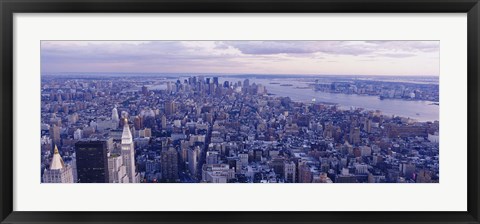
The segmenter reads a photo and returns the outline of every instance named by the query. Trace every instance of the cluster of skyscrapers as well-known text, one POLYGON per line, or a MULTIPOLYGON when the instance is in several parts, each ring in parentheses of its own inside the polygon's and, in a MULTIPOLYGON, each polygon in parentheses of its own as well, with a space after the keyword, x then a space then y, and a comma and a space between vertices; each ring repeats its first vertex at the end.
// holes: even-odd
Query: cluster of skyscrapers
MULTIPOLYGON (((83 140, 78 128, 76 132, 77 140, 74 144, 74 152, 70 162, 66 164, 63 160, 59 153, 58 146, 54 143, 54 150, 50 165, 44 168, 42 179, 44 183, 72 183, 76 182, 83 183, 136 183, 140 182, 140 177, 136 171, 134 141, 126 118, 120 121, 116 107, 112 111, 112 119, 110 120, 113 128, 123 127, 121 137, 116 139, 105 137, 93 137, 83 140)), ((52 144, 47 144, 48 148, 52 144)))
MULTIPOLYGON (((127 76, 109 77, 73 76, 42 76, 41 168, 42 182, 51 183, 276 183, 430 183, 439 181, 439 121, 419 122, 408 118, 382 115, 381 111, 373 111, 361 109, 342 110, 335 106, 315 102, 307 103, 296 102, 287 97, 271 96, 264 86, 248 81, 220 81, 219 77, 190 76, 173 81, 164 77, 131 77, 127 76)), ((412 88, 407 90, 421 92, 412 88)))

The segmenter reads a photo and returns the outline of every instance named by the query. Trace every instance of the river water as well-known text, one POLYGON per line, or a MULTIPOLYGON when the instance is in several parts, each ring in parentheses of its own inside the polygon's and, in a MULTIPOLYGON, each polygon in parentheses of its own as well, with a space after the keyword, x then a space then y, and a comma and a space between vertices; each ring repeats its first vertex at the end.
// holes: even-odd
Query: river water
MULTIPOLYGON (((338 104, 341 109, 348 109, 352 107, 357 108, 364 108, 370 110, 380 110, 385 115, 392 115, 411 118, 420 121, 432 121, 439 120, 439 105, 435 105, 430 101, 410 101, 398 99, 388 99, 380 100, 378 96, 359 95, 349 94, 331 93, 316 91, 311 88, 307 88, 309 83, 301 78, 285 78, 267 79, 249 78, 250 84, 256 83, 266 86, 267 92, 278 96, 289 97, 293 100, 306 103, 310 102, 314 99, 319 102, 338 104), (282 86, 282 84, 289 84, 292 86, 282 86)), ((220 77, 218 82, 223 83, 224 81, 235 82, 241 81, 243 82, 244 78, 226 77, 220 77)), ((167 85, 152 86, 152 89, 165 89, 167 85)))

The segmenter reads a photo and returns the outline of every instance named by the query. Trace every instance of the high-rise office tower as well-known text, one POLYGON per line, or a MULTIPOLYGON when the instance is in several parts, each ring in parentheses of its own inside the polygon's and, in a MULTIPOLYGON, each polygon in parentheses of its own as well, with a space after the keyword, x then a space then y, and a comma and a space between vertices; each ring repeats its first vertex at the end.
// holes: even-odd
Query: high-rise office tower
POLYGON ((166 117, 165 115, 162 115, 161 120, 162 130, 165 130, 167 126, 167 122, 166 117))
POLYGON ((112 121, 116 122, 117 124, 117 128, 120 120, 119 119, 118 111, 116 107, 115 106, 112 110, 112 121))
POLYGON ((161 158, 162 173, 162 177, 164 180, 171 181, 175 181, 179 178, 178 173, 178 157, 177 152, 174 147, 169 147, 169 149, 167 150, 162 151, 161 158))
POLYGON ((60 132, 60 128, 56 125, 55 124, 51 126, 49 130, 50 134, 50 138, 52 139, 54 144, 56 145, 60 145, 61 143, 60 132))
POLYGON ((77 174, 78 182, 83 183, 109 183, 107 152, 107 141, 103 140, 93 139, 86 139, 80 141, 75 144, 76 158, 77 174))
POLYGON ((60 155, 57 146, 55 146, 54 152, 49 168, 45 170, 43 174, 43 179, 42 177, 44 183, 73 183, 73 175, 72 168, 70 165, 66 165, 60 155))
POLYGON ((124 122, 124 124, 121 141, 121 154, 123 158, 123 164, 125 165, 126 169, 127 175, 129 178, 130 183, 136 183, 136 179, 135 162, 135 153, 133 140, 131 132, 128 123, 128 121, 125 117, 124 122))
POLYGON ((296 177, 296 166, 294 162, 292 161, 288 162, 287 161, 284 165, 284 168, 285 182, 290 183, 295 183, 296 177))
POLYGON ((165 103, 165 114, 167 115, 171 115, 175 113, 176 111, 176 106, 174 101, 168 101, 166 102, 165 103))
POLYGON ((62 124, 62 119, 56 116, 56 113, 53 113, 50 119, 50 125, 51 125, 54 126, 52 125, 61 126, 62 124))
POLYGON ((360 143, 361 139, 360 141, 360 129, 357 127, 353 128, 351 128, 350 133, 350 143, 355 144, 355 145, 360 143))
POLYGON ((139 130, 143 128, 143 117, 137 116, 135 116, 133 120, 133 123, 136 130, 139 130))
POLYGON ((307 161, 299 161, 298 168, 298 182, 301 183, 311 183, 312 181, 313 175, 310 169, 310 168, 306 162, 307 161))
POLYGON ((188 150, 188 158, 189 170, 192 175, 196 176, 198 173, 198 166, 200 154, 201 152, 200 147, 196 146, 195 148, 192 148, 188 150))
POLYGON ((123 159, 121 155, 117 154, 110 154, 108 158, 109 179, 109 183, 128 183, 130 182, 128 176, 126 172, 126 167, 123 163, 123 159))

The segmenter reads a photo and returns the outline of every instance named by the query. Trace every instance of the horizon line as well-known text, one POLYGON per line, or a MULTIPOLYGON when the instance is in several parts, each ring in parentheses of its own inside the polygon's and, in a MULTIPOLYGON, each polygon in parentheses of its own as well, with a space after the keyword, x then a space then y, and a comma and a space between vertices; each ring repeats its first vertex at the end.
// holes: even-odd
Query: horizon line
POLYGON ((208 72, 96 72, 91 71, 87 72, 41 72, 41 75, 59 75, 59 73, 72 73, 93 74, 93 73, 97 74, 101 73, 106 74, 143 74, 148 75, 146 74, 154 75, 163 74, 182 75, 180 74, 187 75, 196 75, 194 74, 203 75, 209 74, 214 75, 214 74, 221 75, 263 75, 268 76, 268 75, 272 76, 273 75, 286 76, 290 75, 291 76, 376 76, 399 77, 438 77, 441 75, 432 75, 428 74, 420 75, 398 75, 378 74, 380 75, 372 74, 319 74, 303 73, 305 74, 299 73, 294 74, 288 73, 230 73, 208 72))

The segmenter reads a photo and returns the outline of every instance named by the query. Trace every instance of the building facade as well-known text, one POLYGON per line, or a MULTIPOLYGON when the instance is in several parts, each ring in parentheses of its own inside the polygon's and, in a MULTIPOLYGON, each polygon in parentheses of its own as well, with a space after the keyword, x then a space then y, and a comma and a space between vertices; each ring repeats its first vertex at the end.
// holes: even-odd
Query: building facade
POLYGON ((74 182, 73 173, 71 165, 65 164, 59 153, 57 146, 55 146, 54 152, 50 165, 48 169, 45 169, 42 179, 43 183, 72 183, 74 182))
POLYGON ((93 139, 87 139, 80 141, 75 144, 76 160, 78 182, 83 183, 108 183, 109 181, 108 162, 107 141, 103 140, 93 139))

